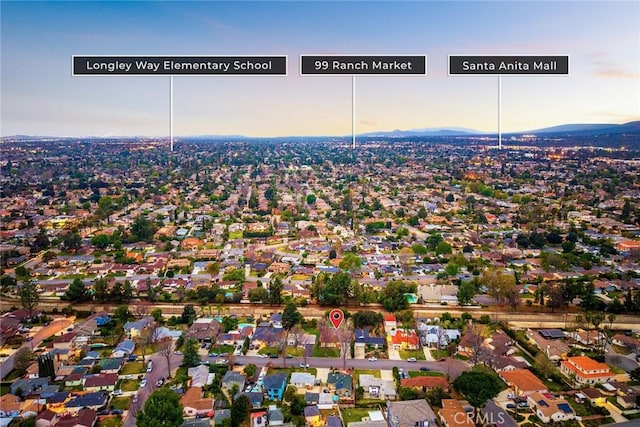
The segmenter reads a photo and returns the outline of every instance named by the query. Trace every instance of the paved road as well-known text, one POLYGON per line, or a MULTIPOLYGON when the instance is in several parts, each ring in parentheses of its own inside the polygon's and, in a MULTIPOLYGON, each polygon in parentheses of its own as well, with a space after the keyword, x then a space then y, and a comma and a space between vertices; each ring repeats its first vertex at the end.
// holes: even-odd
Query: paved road
MULTIPOLYGON (((123 427, 135 427, 135 416, 138 409, 143 407, 147 398, 156 387, 157 380, 161 377, 167 378, 168 370, 167 361, 165 357, 158 353, 156 353, 146 358, 147 363, 150 359, 154 366, 152 372, 146 374, 147 383, 145 387, 139 389, 135 395, 134 400, 124 418, 123 427)), ((175 372, 182 362, 182 355, 173 354, 170 355, 171 367, 172 372, 175 372)))
MULTIPOLYGON (((33 350, 45 339, 62 331, 73 324, 73 318, 66 318, 62 319, 53 320, 49 325, 43 327, 33 336, 31 341, 25 343, 21 346, 33 350)), ((4 379, 13 369, 14 366, 15 352, 0 364, 0 378, 4 379)))

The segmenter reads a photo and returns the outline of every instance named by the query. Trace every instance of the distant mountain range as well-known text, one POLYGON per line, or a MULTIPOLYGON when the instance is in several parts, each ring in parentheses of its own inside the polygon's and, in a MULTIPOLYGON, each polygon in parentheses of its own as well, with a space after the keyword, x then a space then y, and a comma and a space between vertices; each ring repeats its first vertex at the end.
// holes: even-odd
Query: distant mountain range
MULTIPOLYGON (((640 120, 621 124, 566 124, 527 131, 503 133, 503 135, 515 136, 523 135, 566 136, 640 134, 640 120)), ((495 136, 498 132, 484 132, 469 128, 453 127, 435 127, 433 128, 422 128, 406 130, 380 131, 357 134, 358 137, 377 138, 435 137, 495 136)), ((307 137, 303 136, 273 137, 249 137, 242 135, 194 135, 177 137, 178 139, 195 141, 204 140, 237 140, 241 139, 264 140, 287 139, 317 139, 336 138, 335 136, 321 136, 307 137)), ((39 139, 85 139, 89 138, 102 139, 119 139, 132 137, 53 137, 22 135, 1 138, 6 139, 34 140, 39 139)), ((349 134, 338 138, 351 137, 349 134)), ((146 138, 141 135, 135 138, 146 138)))
MULTIPOLYGON (((640 121, 634 121, 623 124, 567 124, 527 131, 503 133, 507 135, 541 134, 548 135, 569 136, 632 133, 640 132, 640 121)), ((391 138, 423 136, 467 136, 496 135, 498 132, 482 132, 474 129, 454 127, 439 127, 437 128, 429 128, 372 132, 360 134, 357 136, 368 137, 387 137, 391 138)))

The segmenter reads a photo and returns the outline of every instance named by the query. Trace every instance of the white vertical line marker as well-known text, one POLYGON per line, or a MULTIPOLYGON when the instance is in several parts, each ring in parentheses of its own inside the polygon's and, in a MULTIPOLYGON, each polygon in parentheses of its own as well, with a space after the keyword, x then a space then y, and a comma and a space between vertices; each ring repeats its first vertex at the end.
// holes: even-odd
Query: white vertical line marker
POLYGON ((355 144, 356 134, 355 136, 356 128, 356 118, 355 97, 355 93, 356 75, 352 73, 352 147, 355 151, 356 146, 355 144))
POLYGON ((501 121, 502 123, 501 116, 501 110, 502 112, 501 104, 502 92, 501 87, 502 77, 500 73, 498 76, 498 130, 499 148, 501 151, 502 147, 502 138, 501 121))
POLYGON ((174 148, 174 132, 173 111, 173 75, 170 75, 170 151, 173 152, 174 148))

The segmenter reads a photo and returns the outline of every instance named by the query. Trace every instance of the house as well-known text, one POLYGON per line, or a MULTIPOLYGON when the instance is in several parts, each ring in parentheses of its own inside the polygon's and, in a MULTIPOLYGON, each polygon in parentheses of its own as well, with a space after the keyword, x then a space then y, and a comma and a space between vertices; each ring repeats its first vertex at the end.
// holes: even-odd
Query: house
POLYGON ((101 359, 99 365, 101 368, 101 373, 118 373, 123 366, 124 360, 122 357, 111 357, 113 358, 101 359))
POLYGON ((326 422, 326 426, 329 427, 343 427, 343 425, 342 421, 340 417, 336 415, 331 415, 327 417, 326 422))
POLYGON ((60 413, 64 412, 66 403, 71 400, 72 397, 70 392, 66 391, 62 391, 56 393, 52 396, 46 399, 47 401, 47 409, 55 413, 60 413))
POLYGON ((376 349, 383 348, 385 343, 384 337, 380 337, 374 336, 369 335, 369 331, 365 329, 355 329, 354 332, 355 342, 364 344, 372 347, 376 349))
POLYGON ((387 403, 387 419, 390 427, 404 427, 427 426, 436 426, 436 415, 425 399, 416 399, 418 400, 396 401, 387 403))
POLYGON ((284 426, 284 415, 280 409, 279 409, 274 405, 270 405, 268 409, 268 425, 271 426, 284 426))
POLYGON ((76 415, 71 415, 61 417, 57 423, 57 427, 94 427, 98 419, 98 416, 96 411, 90 408, 84 408, 80 409, 76 415))
POLYGON ((68 350, 72 348, 72 344, 77 334, 75 331, 73 332, 69 332, 59 336, 53 338, 48 347, 55 349, 68 350))
POLYGON ((419 350, 419 338, 415 330, 396 330, 394 335, 392 333, 391 339, 391 343, 394 349, 401 350, 419 350))
POLYGON ((338 397, 331 393, 326 393, 322 392, 318 393, 306 392, 305 395, 305 403, 308 405, 317 405, 321 409, 331 409, 334 404, 334 397, 337 403, 338 397))
POLYGON ((316 377, 310 373, 302 372, 293 372, 290 379, 289 383, 294 386, 298 388, 302 388, 313 387, 316 381, 316 377))
POLYGON ((633 409, 637 407, 638 395, 639 394, 626 394, 624 395, 620 395, 616 396, 616 400, 618 404, 622 407, 626 409, 633 409))
POLYGON ((20 409, 22 404, 22 400, 18 396, 11 394, 6 394, 0 397, 0 418, 17 418, 20 414, 20 409))
POLYGON ((433 388, 440 387, 445 391, 449 391, 449 384, 445 376, 418 376, 411 378, 405 378, 401 379, 401 385, 402 387, 423 389, 421 390, 425 391, 433 388))
POLYGON ((183 406, 184 414, 190 417, 203 415, 208 416, 213 415, 213 398, 202 398, 202 388, 195 386, 187 389, 187 390, 180 400, 183 406))
POLYGON ((493 369, 497 372, 513 370, 520 369, 526 369, 528 365, 524 360, 519 360, 514 358, 510 356, 497 356, 490 360, 490 364, 493 369))
POLYGON ((354 395, 353 390, 354 389, 353 382, 353 377, 350 375, 337 372, 332 372, 328 374, 327 383, 329 390, 334 390, 337 395, 343 400, 347 400, 352 399, 354 395))
POLYGON ((142 331, 150 326, 154 321, 153 317, 147 316, 138 320, 126 322, 123 327, 125 333, 132 339, 140 335, 142 331))
POLYGON ((305 406, 304 409, 305 425, 311 427, 322 427, 326 424, 317 405, 313 405, 311 406, 305 406))
POLYGON ((234 398, 234 400, 238 398, 238 396, 242 395, 246 395, 248 398, 253 408, 258 408, 262 407, 262 405, 264 398, 264 393, 260 392, 239 392, 234 398))
POLYGON ((556 422, 560 422, 575 419, 576 415, 571 406, 564 398, 548 398, 543 394, 538 392, 534 392, 527 397, 529 404, 539 418, 545 423, 556 422))
POLYGON ((384 317, 384 325, 385 329, 393 329, 397 328, 397 319, 395 315, 393 314, 385 314, 384 317))
POLYGON ((243 390, 245 385, 246 379, 244 375, 238 372, 234 371, 227 371, 223 377, 222 382, 223 387, 229 390, 234 387, 232 385, 237 385, 239 390, 243 390))
POLYGON ((461 335, 459 329, 446 329, 439 326, 426 327, 423 336, 422 344, 426 346, 439 346, 440 348, 445 347, 450 343, 455 340, 459 339, 461 335))
POLYGON ((90 392, 107 391, 111 391, 115 390, 115 385, 118 380, 118 373, 101 373, 99 374, 85 376, 83 381, 85 390, 90 392))
POLYGON ((440 422, 446 427, 463 426, 473 427, 476 425, 474 421, 475 414, 472 407, 466 402, 453 399, 442 399, 442 404, 443 408, 439 411, 440 422), (470 411, 466 410, 471 407, 470 411))
POLYGON ((10 394, 18 396, 25 396, 34 392, 38 392, 45 388, 49 385, 49 379, 45 377, 46 378, 24 379, 19 379, 13 382, 10 387, 10 394))
POLYGON ((210 374, 208 366, 204 365, 199 365, 195 367, 188 368, 187 374, 190 379, 190 386, 203 387, 210 384, 213 380, 216 374, 210 374))
POLYGON ((377 378, 369 374, 361 374, 359 377, 360 387, 364 388, 364 397, 372 399, 395 400, 397 396, 397 394, 394 380, 384 380, 380 378, 377 378))
POLYGON ((135 345, 134 341, 130 340, 124 340, 117 345, 112 352, 112 357, 127 357, 133 353, 135 349, 135 345))
POLYGON ((612 339, 612 343, 619 346, 625 347, 630 350, 635 351, 640 348, 640 340, 623 334, 616 334, 612 339))
POLYGON ((615 376, 610 370, 609 366, 604 363, 598 362, 586 356, 575 356, 573 357, 569 357, 566 361, 562 361, 560 365, 561 372, 570 378, 575 378, 575 382, 582 384, 593 384, 604 383, 613 380, 615 376))
POLYGON ((275 346, 279 344, 283 339, 285 335, 285 331, 281 328, 277 328, 270 326, 258 326, 254 332, 251 342, 257 349, 263 346, 275 346))
POLYGON ((261 410, 254 411, 250 413, 250 426, 253 427, 266 427, 268 424, 268 414, 265 410, 261 409, 261 410))
POLYGON ((532 372, 527 369, 516 369, 514 370, 504 371, 498 372, 498 374, 508 386, 512 388, 517 396, 526 396, 534 392, 545 393, 548 391, 545 385, 532 372))
POLYGON ((59 418, 59 414, 58 414, 47 409, 47 410, 39 413, 36 418, 35 423, 35 427, 52 427, 57 425, 59 418))
POLYGON ((604 406, 606 402, 606 395, 602 393, 599 389, 591 387, 592 388, 582 389, 576 396, 577 398, 580 393, 584 396, 583 399, 588 399, 592 406, 604 406))
POLYGON ((283 373, 276 373, 276 374, 264 376, 263 385, 269 399, 272 400, 281 400, 283 396, 287 383, 287 374, 283 373))
POLYGON ((106 407, 109 397, 109 393, 104 391, 99 392, 87 393, 76 397, 65 404, 66 411, 72 414, 77 414, 83 408, 89 408, 98 411, 106 407))

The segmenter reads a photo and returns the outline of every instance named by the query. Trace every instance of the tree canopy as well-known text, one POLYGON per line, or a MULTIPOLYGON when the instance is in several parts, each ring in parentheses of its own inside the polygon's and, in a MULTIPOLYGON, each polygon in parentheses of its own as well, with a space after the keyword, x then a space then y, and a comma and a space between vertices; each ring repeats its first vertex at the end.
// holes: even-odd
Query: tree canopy
POLYGON ((183 421, 183 407, 180 402, 178 394, 168 388, 159 388, 151 393, 146 401, 143 409, 136 414, 136 427, 178 427, 182 425, 183 421))
POLYGON ((502 389, 503 385, 497 377, 488 373, 477 371, 465 371, 453 383, 454 388, 459 392, 462 393, 472 406, 479 408, 484 406, 487 400, 491 399, 497 395, 502 389))

